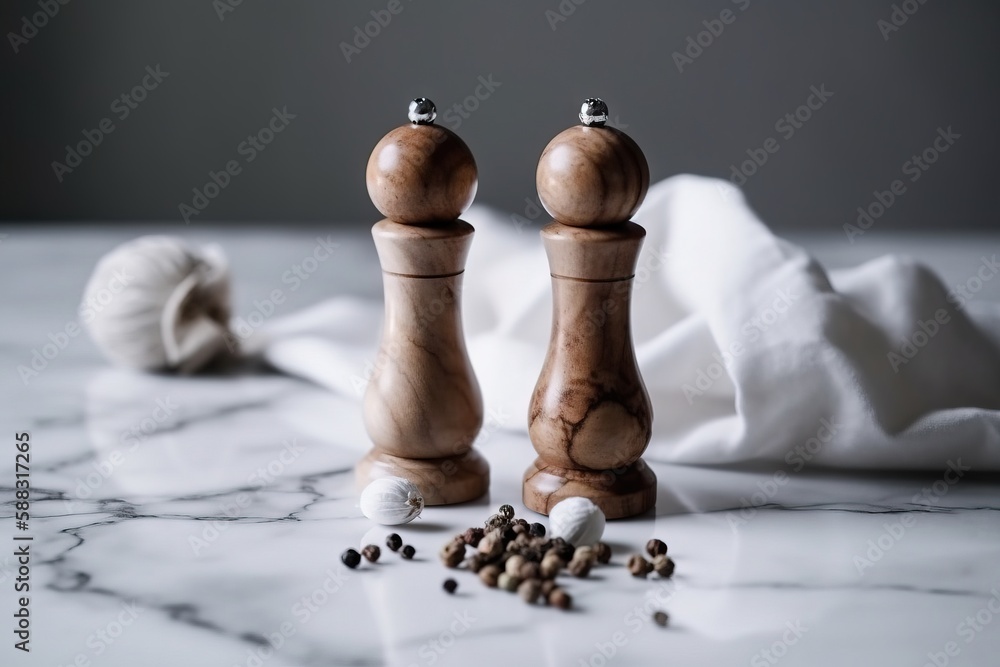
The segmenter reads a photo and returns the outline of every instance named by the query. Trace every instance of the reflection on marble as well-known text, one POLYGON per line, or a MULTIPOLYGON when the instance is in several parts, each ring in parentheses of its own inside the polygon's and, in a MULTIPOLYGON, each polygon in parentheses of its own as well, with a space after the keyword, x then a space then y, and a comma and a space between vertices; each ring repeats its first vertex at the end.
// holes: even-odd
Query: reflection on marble
MULTIPOLYGON (((653 664, 872 665, 995 664, 1000 644, 1000 483, 954 466, 934 475, 842 475, 806 467, 800 471, 701 469, 650 462, 660 482, 656 514, 609 524, 605 536, 614 549, 613 566, 597 568, 589 579, 565 582, 577 605, 573 612, 526 606, 515 596, 483 588, 471 574, 447 572, 437 559, 437 548, 453 533, 481 521, 502 502, 512 502, 520 514, 520 475, 535 453, 526 438, 492 430, 478 444, 494 471, 490 497, 464 506, 426 509, 420 520, 397 530, 418 552, 413 562, 385 550, 379 564, 348 571, 338 561, 342 549, 382 542, 389 531, 362 518, 353 486, 352 465, 368 449, 357 401, 250 366, 225 375, 185 378, 135 374, 106 367, 87 340, 75 339, 26 387, 14 369, 73 315, 74 299, 94 259, 117 239, 111 234, 70 234, 57 245, 41 243, 37 233, 13 231, 0 249, 5 282, 20 285, 0 305, 4 326, 0 334, 0 414, 7 438, 18 429, 32 432, 32 653, 14 652, 9 629, 0 665, 193 665, 293 667, 343 665, 649 665, 653 664), (633 579, 621 565, 653 535, 666 540, 678 569, 671 582, 633 579), (668 610, 671 627, 653 625, 648 609, 668 610), (449 574, 461 584, 453 597, 440 589, 449 574)), ((231 254, 241 290, 237 312, 279 282, 286 265, 309 252, 315 233, 219 239, 231 254), (253 251, 267 246, 274 254, 264 262, 253 251)), ((345 262, 324 267, 292 298, 285 313, 337 290, 355 255, 374 262, 362 239, 344 238, 345 262)), ((0 462, 5 518, 13 514, 13 447, 0 462)), ((0 597, 13 609, 14 559, 0 556, 0 597)))

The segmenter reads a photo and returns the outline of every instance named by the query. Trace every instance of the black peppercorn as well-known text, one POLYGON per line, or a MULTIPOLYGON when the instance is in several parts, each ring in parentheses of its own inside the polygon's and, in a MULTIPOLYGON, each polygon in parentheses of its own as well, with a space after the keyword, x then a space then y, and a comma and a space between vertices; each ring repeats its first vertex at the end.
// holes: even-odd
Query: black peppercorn
POLYGON ((500 506, 498 513, 505 520, 509 521, 514 518, 515 511, 513 507, 509 504, 505 504, 500 506))
POLYGON ((514 523, 523 527, 523 528, 528 529, 530 525, 528 521, 522 518, 518 518, 514 520, 514 523))
POLYGON ((476 548, 486 532, 483 528, 475 527, 471 527, 465 531, 462 536, 464 543, 476 548))
POLYGON ((633 576, 638 577, 645 578, 648 574, 653 569, 653 565, 647 561, 639 554, 633 554, 629 559, 627 563, 627 568, 633 576))
POLYGON ((368 561, 373 563, 377 562, 380 556, 381 552, 378 546, 373 544, 369 544, 362 549, 362 554, 368 561))
POLYGON ((394 552, 399 550, 403 543, 401 538, 397 533, 392 533, 387 536, 386 540, 386 544, 389 549, 394 552))
POLYGON ((529 530, 529 534, 534 537, 544 537, 546 533, 546 530, 543 524, 535 522, 531 524, 529 530))
POLYGON ((664 578, 669 578, 673 575, 675 568, 675 562, 670 558, 664 555, 659 555, 653 560, 652 567, 658 575, 664 578))
POLYGON ((667 545, 661 540, 655 538, 649 540, 646 545, 646 550, 650 557, 654 558, 659 555, 665 555, 668 550, 667 545))
POLYGON ((448 578, 443 583, 443 588, 447 593, 452 594, 457 590, 458 584, 454 579, 448 578))
POLYGON ((594 549, 598 563, 603 564, 609 564, 612 553, 610 547, 607 543, 599 542, 594 545, 594 549))
POLYGON ((653 619, 655 623, 661 627, 666 627, 668 623, 669 615, 662 611, 658 611, 653 614, 653 619))
POLYGON ((352 569, 356 568, 361 560, 361 556, 355 549, 348 549, 342 553, 341 558, 342 562, 348 567, 352 569))
POLYGON ((411 545, 406 545, 402 547, 401 554, 403 558, 409 560, 413 558, 415 554, 415 548, 411 545))
POLYGON ((563 589, 557 587, 552 589, 548 595, 547 600, 550 605, 566 610, 570 608, 572 603, 572 599, 570 595, 566 593, 563 589))

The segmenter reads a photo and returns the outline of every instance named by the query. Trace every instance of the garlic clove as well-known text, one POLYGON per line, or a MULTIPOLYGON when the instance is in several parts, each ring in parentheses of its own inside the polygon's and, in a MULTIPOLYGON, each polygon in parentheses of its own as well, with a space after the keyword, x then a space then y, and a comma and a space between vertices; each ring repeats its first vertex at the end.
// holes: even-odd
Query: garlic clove
POLYGON ((560 537, 576 547, 585 546, 593 546, 601 539, 606 523, 605 515, 591 500, 581 497, 569 497, 556 504, 549 513, 550 533, 552 538, 560 537))
POLYGON ((362 492, 359 503, 363 514, 371 520, 382 525, 399 525, 408 523, 420 515, 424 506, 424 498, 417 486, 407 479, 399 477, 386 477, 373 480, 362 492))
POLYGON ((230 305, 228 266, 220 249, 212 246, 198 250, 179 238, 164 236, 145 236, 118 246, 99 261, 86 287, 81 308, 81 317, 96 345, 115 364, 142 370, 170 370, 195 371, 225 348, 230 305))

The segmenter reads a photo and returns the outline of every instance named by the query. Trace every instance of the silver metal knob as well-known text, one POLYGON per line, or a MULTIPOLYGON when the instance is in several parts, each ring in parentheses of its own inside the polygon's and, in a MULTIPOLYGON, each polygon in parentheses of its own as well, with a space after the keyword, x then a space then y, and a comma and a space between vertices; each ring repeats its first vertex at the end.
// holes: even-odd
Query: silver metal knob
POLYGON ((587 126, 600 127, 604 126, 608 119, 608 108, 606 103, 600 98, 588 98, 583 103, 580 110, 579 117, 582 123, 587 126))
POLYGON ((432 101, 426 98, 420 97, 410 102, 408 112, 408 119, 415 124, 432 124, 436 118, 437 114, 436 107, 432 101))

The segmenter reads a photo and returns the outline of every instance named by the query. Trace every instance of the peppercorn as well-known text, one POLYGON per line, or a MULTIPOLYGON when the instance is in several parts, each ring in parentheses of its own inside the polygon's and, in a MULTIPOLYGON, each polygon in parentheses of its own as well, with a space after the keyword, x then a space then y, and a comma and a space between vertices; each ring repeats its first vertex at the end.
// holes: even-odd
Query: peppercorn
POLYGON ((581 546, 576 548, 573 558, 575 560, 583 559, 586 560, 592 564, 596 561, 596 554, 592 547, 588 546, 581 546))
POLYGON ((666 627, 668 623, 669 618, 668 614, 662 611, 656 611, 653 615, 653 619, 655 623, 661 627, 666 627))
POLYGON ((479 544, 478 549, 480 553, 484 555, 487 559, 492 560, 496 558, 502 554, 504 549, 502 538, 497 532, 491 532, 486 534, 479 544))
POLYGON ((457 568, 459 564, 463 561, 465 554, 465 544, 464 540, 453 540, 445 545, 441 550, 439 555, 447 568, 457 568))
POLYGON ((342 562, 348 567, 352 569, 356 568, 361 560, 361 556, 355 549, 348 549, 342 553, 341 558, 342 562))
POLYGON ((546 533, 546 530, 543 524, 537 522, 531 524, 529 531, 531 536, 536 537, 544 537, 546 533))
POLYGON ((522 518, 518 518, 514 520, 515 524, 523 526, 526 529, 528 529, 530 525, 528 521, 522 518))
POLYGON ((546 579, 541 581, 541 595, 547 604, 548 602, 548 597, 552 590, 557 587, 555 580, 551 579, 546 579))
POLYGON ((557 556, 551 552, 542 559, 540 566, 540 575, 546 579, 551 579, 557 576, 557 575, 566 564, 557 556))
POLYGON ((486 565, 480 569, 479 573, 478 573, 481 580, 487 587, 497 587, 498 583, 498 578, 501 573, 500 567, 493 565, 486 565))
POLYGON ((520 536, 521 534, 525 533, 529 530, 522 525, 518 523, 514 523, 511 527, 516 536, 520 536))
POLYGON ((654 558, 659 555, 663 555, 667 553, 668 549, 667 545, 659 539, 653 538, 648 541, 646 545, 646 550, 650 557, 654 558))
POLYGON ((497 514, 492 514, 484 523, 487 531, 501 527, 507 524, 507 521, 501 517, 497 514))
POLYGON ((574 559, 569 563, 568 570, 574 576, 580 578, 586 578, 591 570, 591 562, 587 557, 581 558, 574 557, 574 559))
POLYGON ((515 512, 514 508, 510 504, 501 505, 498 511, 499 516, 508 521, 514 518, 515 512))
POLYGON ((409 560, 413 558, 416 552, 415 548, 411 545, 406 545, 402 547, 401 554, 403 558, 409 560))
POLYGON ((386 544, 389 549, 394 552, 399 550, 403 543, 401 538, 398 534, 392 533, 387 536, 386 540, 386 544))
POLYGON ((536 579, 540 578, 540 566, 538 563, 526 560, 520 567, 516 574, 523 580, 526 579, 536 579))
POLYGON ((540 562, 543 554, 535 547, 529 545, 521 548, 519 552, 526 560, 534 562, 540 562))
POLYGON ((647 561, 639 554, 633 554, 629 559, 627 563, 627 567, 629 571, 633 576, 638 577, 645 578, 652 569, 652 564, 647 561))
POLYGON ((572 558, 575 551, 575 547, 567 542, 562 538, 556 538, 552 541, 552 545, 549 550, 550 551, 555 550, 556 555, 565 562, 569 562, 572 558))
POLYGON ((485 532, 484 528, 474 527, 470 527, 463 533, 462 538, 465 543, 473 547, 477 547, 485 532))
POLYGON ((514 532, 513 528, 509 526, 506 526, 501 529, 501 534, 503 541, 505 545, 513 540, 517 537, 517 533, 514 532))
POLYGON ((670 558, 664 555, 658 555, 653 559, 652 567, 658 575, 664 578, 670 578, 674 572, 675 568, 675 562, 670 558))
POLYGON ((597 542, 594 546, 594 550, 598 564, 609 564, 612 553, 610 546, 603 542, 597 542))
POLYGON ((539 598, 541 591, 541 583, 535 579, 526 579, 518 586, 517 591, 518 595, 528 604, 534 604, 539 598))
POLYGON ((566 593, 563 589, 557 587, 552 589, 548 595, 547 600, 550 605, 566 610, 570 608, 572 604, 572 599, 570 595, 566 593))
POLYGON ((373 544, 369 544, 363 548, 362 555, 370 562, 374 563, 378 561, 380 557, 381 552, 378 546, 373 544))
POLYGON ((512 576, 517 576, 521 567, 526 561, 522 556, 514 554, 508 558, 505 563, 505 571, 512 576))
POLYGON ((454 593, 458 586, 458 583, 454 579, 448 578, 443 583, 443 587, 446 592, 450 594, 454 593))
POLYGON ((505 572, 501 572, 497 580, 497 587, 508 592, 515 592, 520 584, 521 582, 518 577, 510 575, 505 572))
POLYGON ((468 570, 474 573, 478 573, 487 563, 486 558, 481 554, 477 553, 464 560, 464 562, 468 570))

